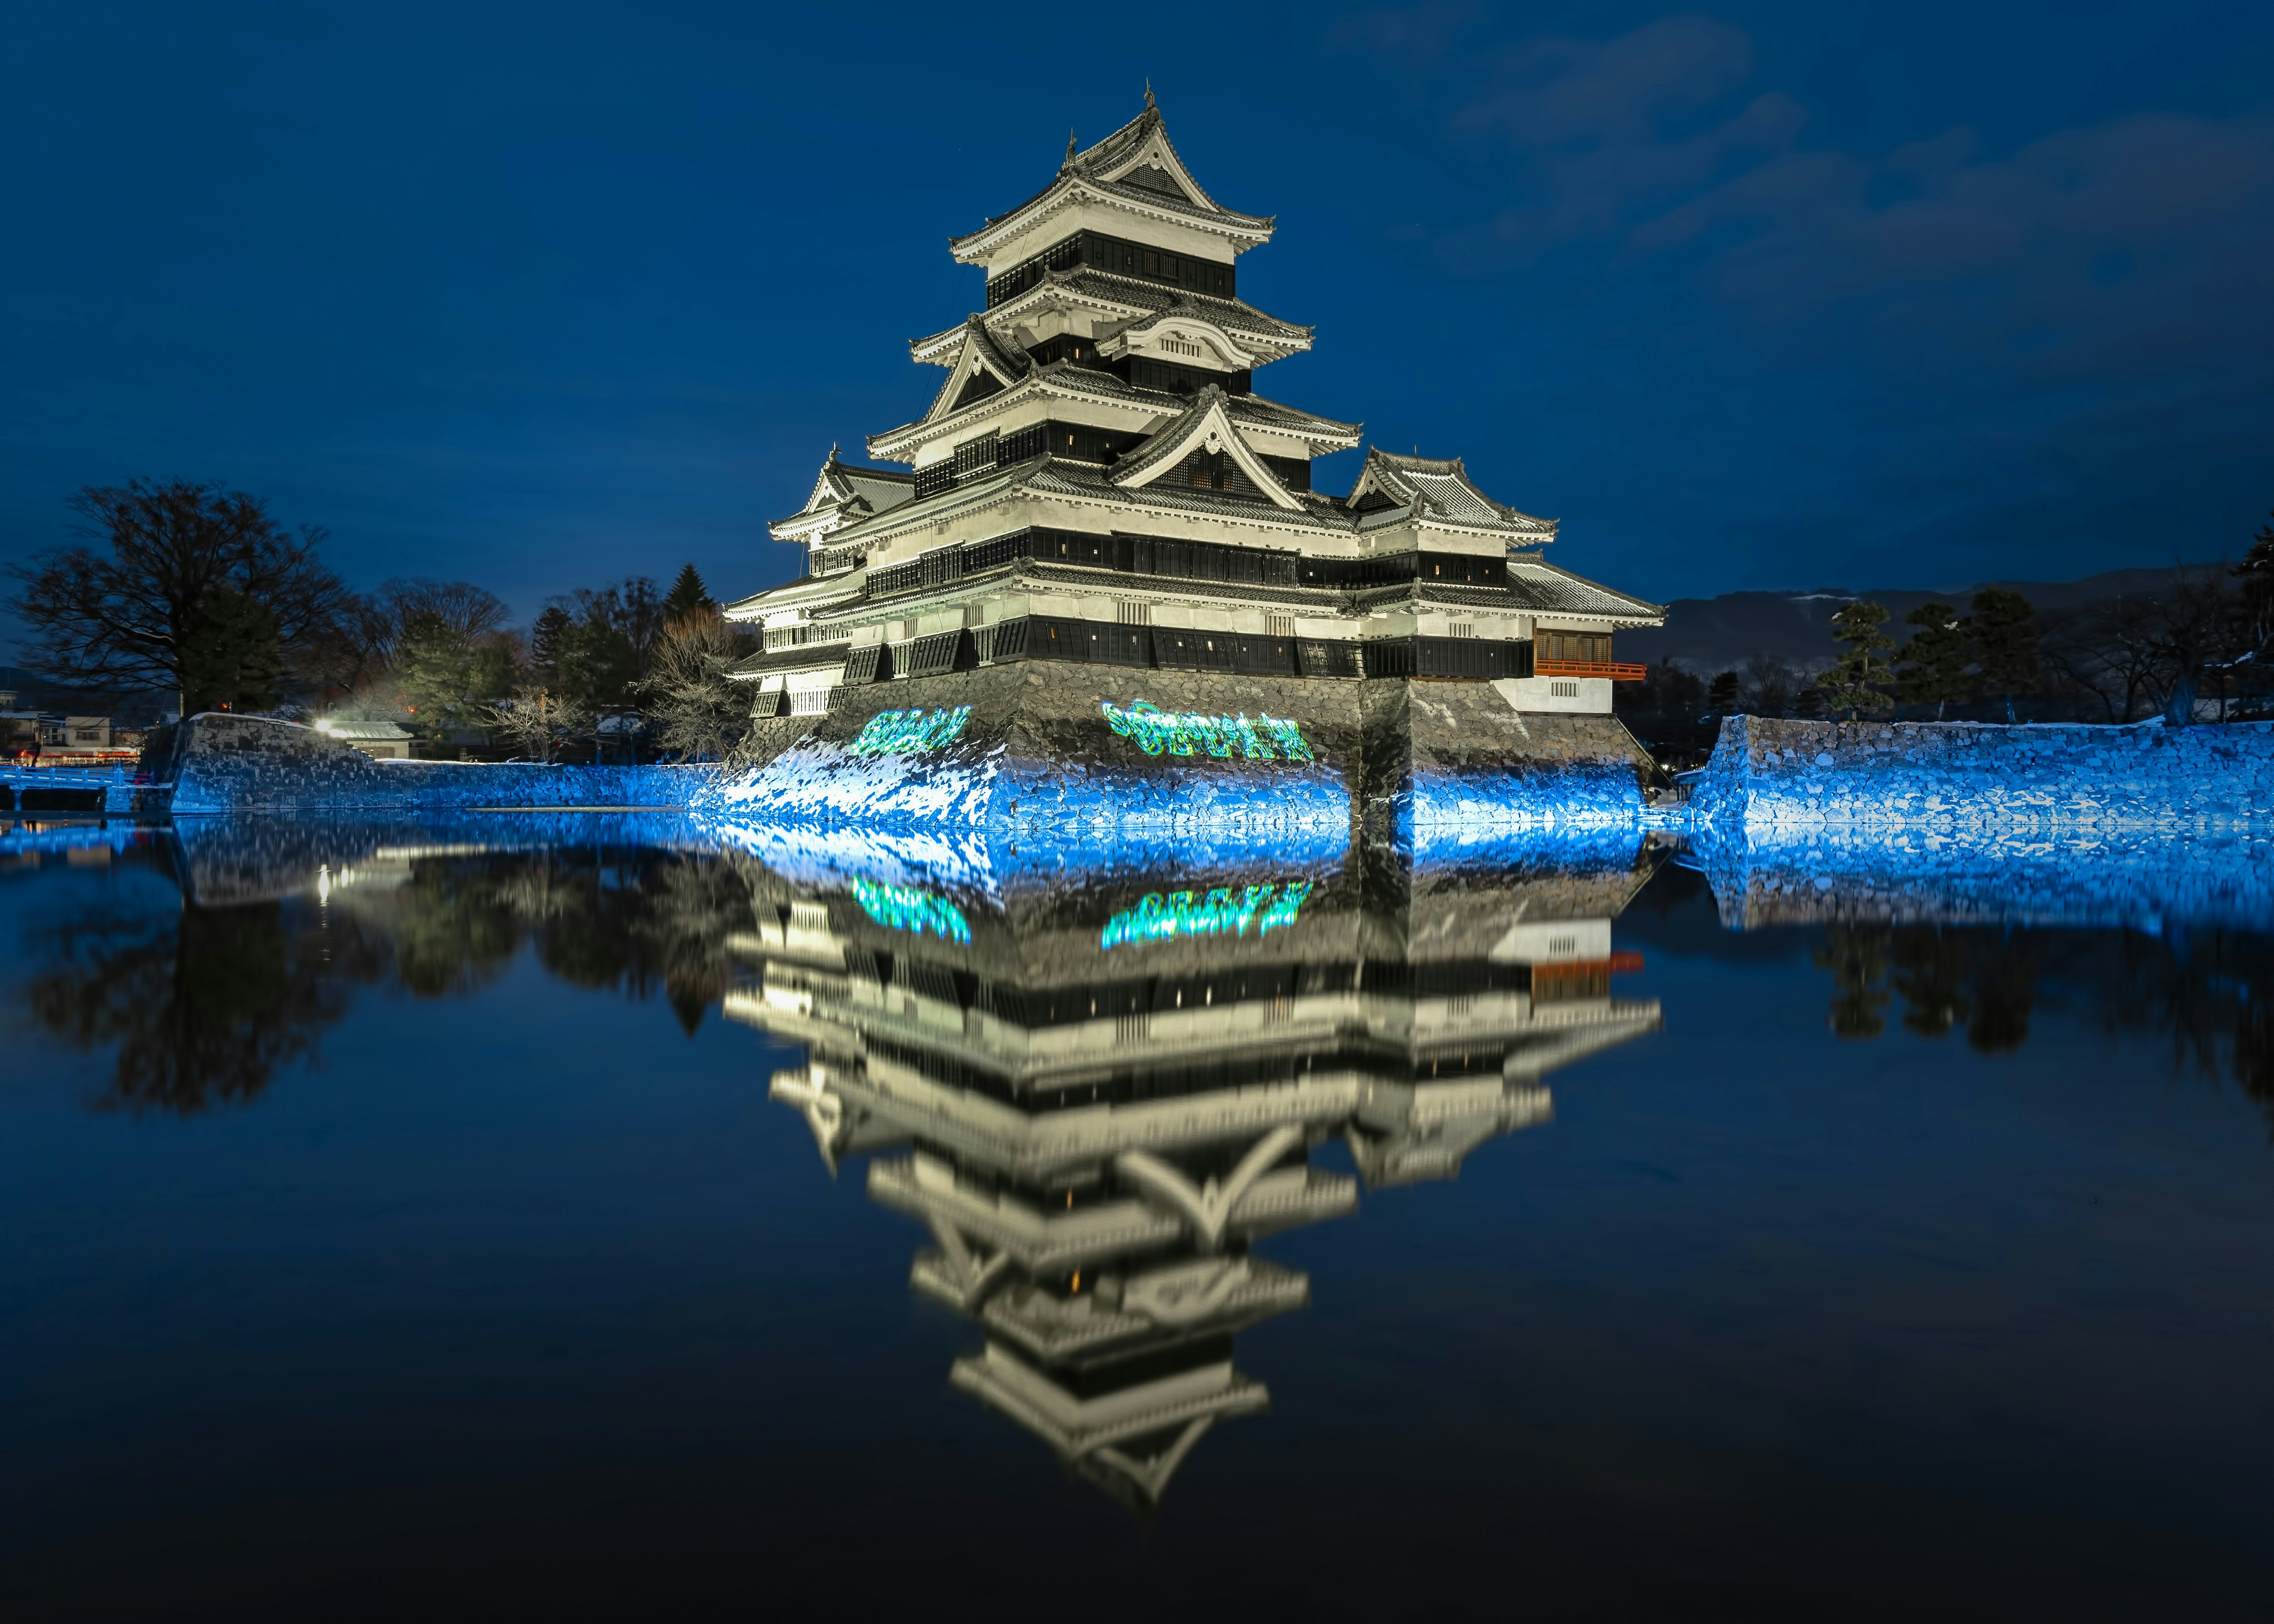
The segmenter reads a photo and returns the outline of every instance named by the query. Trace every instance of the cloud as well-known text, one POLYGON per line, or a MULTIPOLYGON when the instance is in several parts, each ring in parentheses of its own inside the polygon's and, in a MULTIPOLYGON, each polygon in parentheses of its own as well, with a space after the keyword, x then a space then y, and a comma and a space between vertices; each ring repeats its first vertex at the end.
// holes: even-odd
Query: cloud
POLYGON ((1474 156, 1491 213, 1440 235, 1441 253, 1472 272, 1532 264, 1552 252, 1594 246, 1613 271, 1692 270, 1706 294, 1765 328, 1801 332, 1836 316, 1851 342, 1879 344, 1898 362, 1961 354, 2043 383, 2269 367, 2274 356, 2274 119, 2147 113, 2048 133, 2005 155, 1984 155, 1976 132, 1962 126, 1873 154, 1808 142, 1809 109, 1784 91, 1757 85, 1753 42, 1743 30, 1709 17, 1666 18, 1605 41, 1553 35, 1468 51, 1440 37, 1458 21, 1440 18, 1430 34, 1441 93, 1452 92, 1445 136, 1474 156))

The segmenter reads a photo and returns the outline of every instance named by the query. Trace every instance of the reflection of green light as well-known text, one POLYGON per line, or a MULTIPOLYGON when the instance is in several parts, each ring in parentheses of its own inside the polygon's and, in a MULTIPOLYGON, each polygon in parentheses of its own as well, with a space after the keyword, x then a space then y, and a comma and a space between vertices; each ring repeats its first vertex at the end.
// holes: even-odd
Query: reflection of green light
POLYGON ((935 710, 890 710, 874 715, 847 748, 852 754, 862 756, 920 752, 937 748, 953 741, 961 733, 971 712, 968 705, 935 710))
POLYGON ((945 939, 968 944, 971 940, 971 930, 962 912, 945 898, 915 888, 856 879, 852 887, 857 901, 871 920, 888 928, 922 934, 928 930, 945 939))
POLYGON ((1245 936, 1253 922, 1259 936, 1276 928, 1291 925, 1313 886, 1311 882, 1290 883, 1283 890, 1275 884, 1211 890, 1197 900, 1193 891, 1148 895, 1133 908, 1114 915, 1102 932, 1101 950, 1108 950, 1122 944, 1228 932, 1245 936))
POLYGON ((1141 698, 1124 709, 1107 703, 1100 707, 1113 732, 1133 740, 1147 755, 1193 756, 1199 751, 1218 758, 1237 756, 1255 760, 1315 761, 1315 757, 1297 723, 1261 715, 1253 720, 1244 713, 1232 717, 1165 712, 1141 698))

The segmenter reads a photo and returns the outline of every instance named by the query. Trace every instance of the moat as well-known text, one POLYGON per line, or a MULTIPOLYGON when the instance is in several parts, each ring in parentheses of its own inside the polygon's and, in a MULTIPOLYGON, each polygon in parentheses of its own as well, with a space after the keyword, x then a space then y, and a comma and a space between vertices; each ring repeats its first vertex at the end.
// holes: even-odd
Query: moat
POLYGON ((8 1056, 0 1186, 4 1609, 10 1617, 536 1615, 1024 1616, 1616 1616, 1715 1613, 2260 1616, 2274 1589, 2263 1535, 2270 1422, 2261 1353, 2274 1326, 2274 963, 2263 838, 2150 835, 2094 846, 1699 838, 1643 828, 1519 831, 1464 844, 1170 838, 1100 853, 741 828, 680 815, 572 813, 14 823, 0 838, 8 1056))

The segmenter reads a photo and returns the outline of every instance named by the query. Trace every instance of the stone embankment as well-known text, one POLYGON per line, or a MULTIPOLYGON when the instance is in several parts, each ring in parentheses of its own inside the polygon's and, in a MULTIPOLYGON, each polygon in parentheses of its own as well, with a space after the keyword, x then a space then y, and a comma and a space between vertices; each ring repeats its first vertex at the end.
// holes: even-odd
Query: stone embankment
POLYGON ((1796 721, 1737 717, 1725 720, 1713 758, 1693 785, 1688 807, 1691 819, 1729 829, 1964 831, 1983 829, 2115 829, 2180 831, 2274 821, 2274 722, 2171 729, 2157 722, 2125 726, 1796 721))
POLYGON ((145 751, 143 771, 155 782, 171 785, 170 810, 177 816, 256 812, 453 811, 491 808, 659 808, 685 806, 710 770, 681 767, 563 767, 534 763, 380 763, 315 729, 271 719, 207 712, 160 733, 145 751))

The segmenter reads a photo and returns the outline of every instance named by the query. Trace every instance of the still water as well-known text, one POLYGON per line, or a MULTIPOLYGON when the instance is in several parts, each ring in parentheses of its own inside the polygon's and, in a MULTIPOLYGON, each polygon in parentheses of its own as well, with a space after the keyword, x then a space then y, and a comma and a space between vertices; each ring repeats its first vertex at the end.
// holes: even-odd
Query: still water
POLYGON ((0 839, 0 1617, 43 1619, 524 1617, 981 1618, 2264 1617, 2274 1600, 2274 937, 2263 932, 2263 847, 1950 865, 1907 884, 1623 835, 1435 853, 1177 849, 1088 859, 770 841, 652 819, 502 816, 443 826, 17 827, 0 839))

